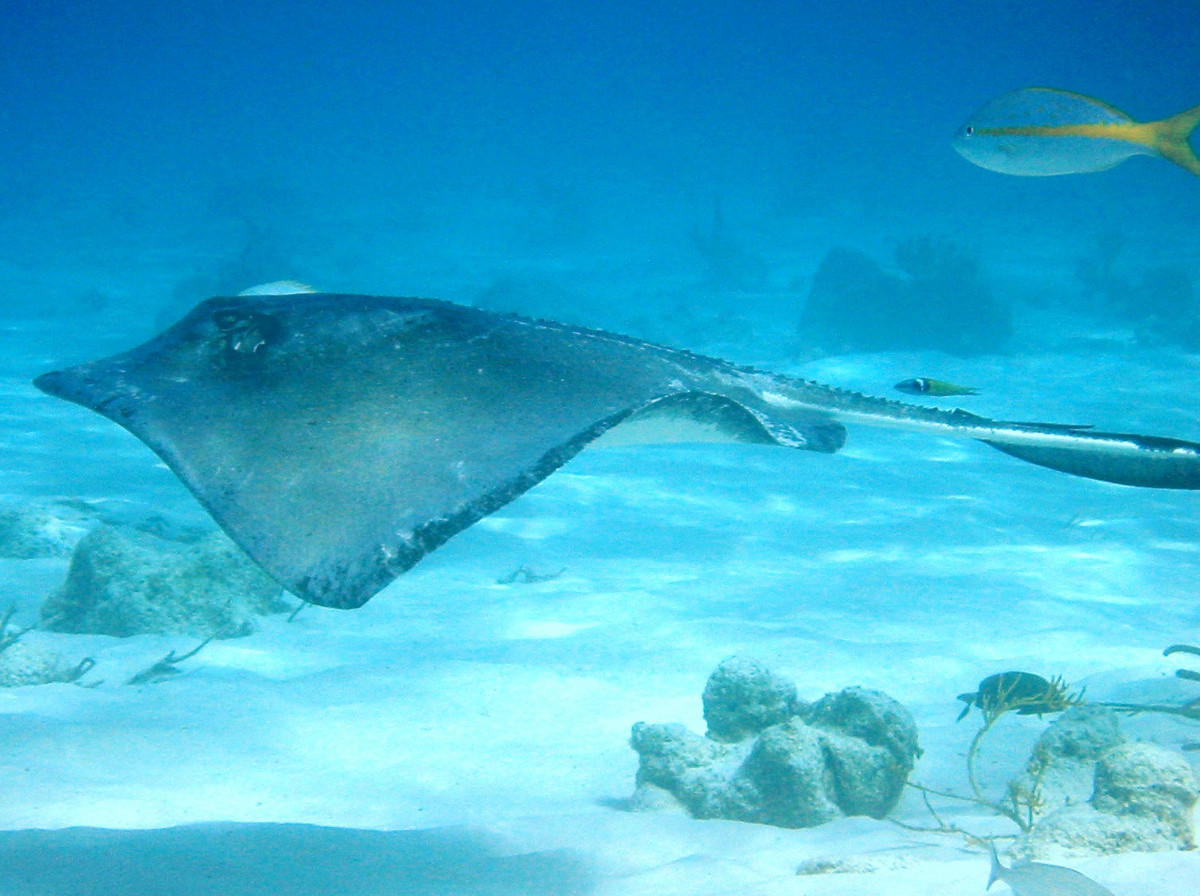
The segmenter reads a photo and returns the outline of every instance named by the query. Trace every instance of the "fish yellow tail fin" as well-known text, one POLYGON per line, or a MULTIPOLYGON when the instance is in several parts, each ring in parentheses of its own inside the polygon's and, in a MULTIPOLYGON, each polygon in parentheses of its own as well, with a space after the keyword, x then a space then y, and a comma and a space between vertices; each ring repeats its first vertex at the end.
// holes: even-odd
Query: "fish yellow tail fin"
POLYGON ((1196 176, 1200 176, 1200 160, 1189 142, 1190 136, 1200 123, 1200 105, 1164 120, 1154 123, 1154 149, 1165 158, 1181 166, 1196 176))

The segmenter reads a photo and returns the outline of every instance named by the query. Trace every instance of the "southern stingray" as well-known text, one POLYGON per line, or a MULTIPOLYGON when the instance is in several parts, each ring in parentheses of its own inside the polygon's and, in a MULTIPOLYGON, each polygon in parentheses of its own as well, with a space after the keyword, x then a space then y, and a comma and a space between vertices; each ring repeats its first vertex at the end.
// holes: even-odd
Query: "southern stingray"
POLYGON ((286 589, 307 600, 330 607, 359 607, 381 588, 457 533, 521 495, 590 444, 599 441, 739 441, 834 453, 845 443, 844 422, 891 427, 980 440, 1023 460, 1076 475, 1133 486, 1200 489, 1200 445, 1173 439, 1092 431, 1089 427, 1001 422, 964 412, 915 406, 757 370, 608 333, 424 299, 317 294, 210 298, 156 338, 125 353, 37 378, 40 389, 97 411, 134 433, 165 461, 234 540, 286 589))

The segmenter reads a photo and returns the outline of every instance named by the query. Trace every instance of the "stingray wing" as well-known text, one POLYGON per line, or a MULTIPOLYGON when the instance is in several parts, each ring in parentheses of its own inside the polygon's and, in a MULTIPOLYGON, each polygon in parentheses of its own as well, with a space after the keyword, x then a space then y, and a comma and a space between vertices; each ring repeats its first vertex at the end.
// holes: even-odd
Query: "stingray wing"
POLYGON ((844 443, 844 421, 981 441, 1029 462, 1081 476, 1129 485, 1184 489, 1200 489, 1200 445, 1173 439, 1094 431, 1081 427, 999 422, 967 413, 910 405, 753 370, 611 334, 484 311, 432 300, 329 295, 223 297, 204 302, 168 331, 128 353, 38 377, 41 389, 95 410, 125 427, 162 457, 238 544, 284 587, 315 604, 356 607, 453 535, 519 496, 594 441, 742 441, 834 452, 844 443))
POLYGON ((731 365, 609 334, 486 312, 433 300, 318 295, 220 298, 204 302, 171 329, 129 353, 39 377, 38 388, 98 411, 132 432, 162 457, 238 544, 288 590, 317 604, 356 607, 447 539, 527 491, 594 440, 626 421, 641 440, 723 439, 831 451, 843 444, 843 427, 818 413, 780 410, 764 404, 731 365))

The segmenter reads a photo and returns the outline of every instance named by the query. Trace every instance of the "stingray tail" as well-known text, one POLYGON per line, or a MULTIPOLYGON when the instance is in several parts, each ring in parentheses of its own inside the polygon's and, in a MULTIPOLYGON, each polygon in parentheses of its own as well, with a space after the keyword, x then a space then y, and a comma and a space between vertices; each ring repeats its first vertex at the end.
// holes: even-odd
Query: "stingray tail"
POLYGON ((1200 105, 1154 124, 1154 149, 1165 158, 1177 164, 1196 176, 1200 176, 1200 161, 1189 141, 1192 134, 1200 123, 1200 105))
POLYGON ((994 420, 959 409, 946 410, 920 406, 834 389, 775 375, 763 388, 773 395, 774 406, 823 415, 841 422, 922 432, 938 436, 979 440, 1007 454, 1033 464, 1082 477, 1124 485, 1168 489, 1200 490, 1200 443, 1148 435, 1097 431, 1088 426, 994 420))
POLYGON ((1200 444, 1163 437, 1079 430, 1068 433, 1059 430, 1062 439, 1051 439, 1043 443, 988 438, 980 440, 1003 452, 1036 465, 1079 476, 1124 485, 1157 488, 1194 490, 1200 488, 1200 444))

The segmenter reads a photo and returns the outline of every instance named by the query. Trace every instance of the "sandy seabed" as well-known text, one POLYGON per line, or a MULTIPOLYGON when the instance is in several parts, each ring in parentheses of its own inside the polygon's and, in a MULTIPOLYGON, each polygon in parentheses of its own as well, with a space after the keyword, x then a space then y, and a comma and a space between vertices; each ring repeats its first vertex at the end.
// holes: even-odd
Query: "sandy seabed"
MULTIPOLYGON (((625 810, 638 762, 627 740, 634 721, 681 721, 702 732, 700 692, 715 664, 733 653, 753 657, 795 683, 806 700, 855 684, 886 691, 913 711, 924 751, 913 778, 932 787, 966 790, 964 756, 978 717, 956 724, 957 694, 1008 668, 1063 676, 1095 699, 1188 698, 1197 685, 1172 678, 1180 657, 1162 658, 1165 645, 1200 642, 1200 530, 1194 494, 1140 491, 1064 476, 1020 463, 979 444, 852 428, 846 449, 835 457, 749 446, 637 447, 588 452, 508 507, 453 540, 356 612, 307 608, 294 619, 267 617, 251 637, 212 643, 167 681, 129 688, 120 682, 190 639, 28 634, 72 660, 93 656, 92 688, 57 684, 0 691, 0 895, 128 893, 705 894, 982 894, 989 861, 961 838, 858 817, 802 831, 625 810), (859 872, 797 876, 802 861, 836 858, 859 872), (499 584, 517 566, 563 573, 547 582, 499 584)), ((1085 338, 1042 350, 966 361, 930 353, 846 356, 803 365, 761 358, 762 366, 879 394, 906 375, 938 375, 980 388, 969 409, 998 418, 1068 422, 1195 439, 1196 357, 1085 338)), ((193 500, 146 448, 100 417, 36 393, 28 380, 46 368, 89 357, 70 331, 31 319, 0 332, 0 438, 9 464, 0 491, 7 500, 42 504, 80 498, 125 513, 204 521, 193 500)), ((1126 854, 1069 861, 1117 895, 1195 896, 1200 867, 1196 853, 1126 854)), ((66 560, 0 561, 0 590, 26 624, 65 574, 66 560)), ((998 795, 1047 721, 1008 717, 989 738, 979 768, 998 795)), ((1200 737, 1197 727, 1144 717, 1126 722, 1126 733, 1173 747, 1200 737)), ((974 806, 938 805, 953 823, 981 833, 1011 833, 1011 825, 974 806)), ((914 826, 933 823, 919 795, 908 791, 895 817, 914 826)), ((106 330, 102 352, 142 340, 144 324, 119 341, 106 330)))

